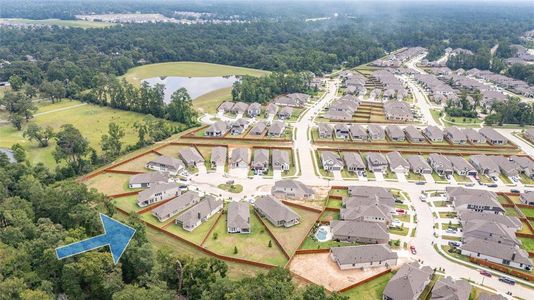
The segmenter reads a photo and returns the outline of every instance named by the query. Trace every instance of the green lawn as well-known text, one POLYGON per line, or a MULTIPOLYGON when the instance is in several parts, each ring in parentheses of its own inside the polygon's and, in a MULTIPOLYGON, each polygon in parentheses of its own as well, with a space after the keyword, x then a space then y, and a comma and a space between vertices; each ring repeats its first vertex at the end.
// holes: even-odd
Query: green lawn
POLYGON ((329 191, 329 195, 336 196, 348 196, 348 189, 332 189, 329 191))
POLYGON ((100 174, 89 179, 83 182, 90 188, 93 188, 102 193, 108 195, 120 194, 122 193, 139 190, 137 189, 129 189, 128 184, 131 175, 123 174, 107 173, 103 173, 105 174, 100 174))
POLYGON ((85 28, 83 29, 92 28, 103 28, 113 26, 116 24, 101 22, 97 22, 81 20, 71 20, 49 19, 36 20, 16 18, 9 19, 0 19, 0 21, 8 21, 15 24, 27 24, 44 25, 57 26, 70 27, 85 28))
POLYGON ((243 186, 238 184, 234 184, 230 185, 226 184, 219 184, 218 187, 220 189, 227 191, 231 193, 241 193, 243 190, 243 186))
POLYGON ((203 223, 192 231, 190 232, 183 229, 180 225, 174 224, 171 225, 165 229, 170 232, 192 242, 199 245, 207 234, 212 225, 214 224, 219 214, 216 214, 210 218, 210 219, 203 223))
POLYGON ((393 275, 391 272, 358 286, 341 294, 350 298, 348 299, 354 299, 377 300, 381 300, 383 291, 385 287, 393 275))
POLYGON ((341 208, 342 206, 342 202, 341 200, 333 199, 328 199, 327 207, 336 208, 341 208))
POLYGON ((270 72, 255 69, 208 63, 183 61, 185 62, 172 62, 153 64, 149 64, 132 68, 123 76, 131 83, 140 83, 141 80, 154 77, 172 76, 195 77, 212 77, 234 75, 245 75, 260 76, 268 74, 270 72))
POLYGON ((224 88, 216 90, 200 96, 194 99, 194 106, 199 112, 212 114, 216 114, 218 106, 223 102, 232 100, 231 93, 232 88, 224 88))
POLYGON ((518 238, 522 243, 522 248, 530 252, 534 252, 534 239, 528 238, 518 237, 518 238))
POLYGON ((353 242, 354 243, 344 242, 338 242, 333 240, 322 242, 317 241, 314 237, 310 236, 308 236, 305 240, 300 249, 328 249, 332 247, 339 247, 352 246, 361 245, 361 243, 353 242))
MULTIPOLYGON (((80 104, 80 102, 72 100, 65 100, 58 103, 40 107, 37 113, 46 112, 48 113, 37 116, 30 121, 42 126, 51 126, 57 131, 62 124, 71 124, 78 128, 84 137, 88 139, 91 147, 99 151, 101 136, 107 133, 109 123, 114 122, 124 129, 125 136, 122 140, 124 145, 134 144, 137 140, 137 134, 133 126, 135 122, 143 120, 145 115, 137 113, 113 109, 89 104, 59 111, 51 111, 57 109, 62 109, 69 106, 80 104)), ((43 162, 49 168, 55 168, 56 163, 53 158, 52 153, 55 147, 55 142, 51 141, 49 146, 45 148, 38 147, 37 142, 30 142, 22 136, 23 131, 17 131, 11 124, 0 125, 0 147, 10 147, 16 143, 21 144, 27 152, 27 156, 31 163, 43 162)))
POLYGON ((340 218, 340 214, 339 212, 329 211, 325 211, 319 220, 324 221, 339 220, 340 218))
POLYGON ((447 201, 434 201, 433 204, 434 202, 434 206, 439 207, 446 207, 449 202, 447 201))
POLYGON ((247 234, 232 234, 227 232, 226 219, 226 215, 223 215, 206 241, 204 247, 210 250, 223 255, 276 265, 283 266, 287 261, 282 251, 275 243, 265 228, 260 222, 251 210, 250 223, 251 221, 251 233, 247 234), (234 247, 237 247, 238 253, 234 255, 234 247), (271 247, 268 246, 271 240, 271 247))
POLYGON ((406 227, 402 227, 404 228, 390 228, 388 233, 398 235, 407 236, 408 234, 409 229, 406 227))
POLYGON ((448 240, 457 241, 461 241, 461 237, 453 236, 446 235, 442 235, 442 238, 448 240))
POLYGON ((457 217, 457 213, 455 212, 439 212, 440 219, 441 218, 453 218, 457 217))
POLYGON ((516 210, 512 207, 505 207, 505 215, 514 217, 518 217, 519 215, 516 210))
MULTIPOLYGON (((136 212, 140 210, 142 208, 137 205, 137 195, 133 195, 133 196, 122 197, 118 198, 112 200, 114 205, 119 208, 124 210, 127 212, 136 212)), ((151 215, 153 215, 150 213, 145 213, 151 215)))
POLYGON ((408 181, 425 181, 425 180, 423 175, 414 173, 410 171, 407 175, 406 177, 408 181))
POLYGON ((520 208, 521 212, 522 211, 525 216, 530 217, 534 217, 534 208, 520 208))

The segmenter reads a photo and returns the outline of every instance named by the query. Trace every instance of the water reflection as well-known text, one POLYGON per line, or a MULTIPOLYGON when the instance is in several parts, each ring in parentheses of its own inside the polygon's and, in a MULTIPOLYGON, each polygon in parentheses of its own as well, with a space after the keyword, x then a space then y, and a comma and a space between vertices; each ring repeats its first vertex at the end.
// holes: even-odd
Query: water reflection
POLYGON ((200 96, 219 89, 224 88, 231 87, 234 82, 238 80, 237 76, 214 77, 180 77, 170 76, 168 77, 159 77, 149 78, 144 80, 152 86, 157 84, 161 84, 165 86, 165 97, 164 99, 166 103, 170 103, 170 98, 173 92, 183 87, 186 88, 192 99, 194 99, 200 96))

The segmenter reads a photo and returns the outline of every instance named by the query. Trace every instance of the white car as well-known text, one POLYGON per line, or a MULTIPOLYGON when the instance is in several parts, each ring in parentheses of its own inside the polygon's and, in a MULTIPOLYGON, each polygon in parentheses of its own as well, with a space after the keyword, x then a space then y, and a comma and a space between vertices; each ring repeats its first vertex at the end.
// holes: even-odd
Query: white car
POLYGON ((400 220, 396 219, 394 219, 390 225, 390 227, 394 227, 393 228, 397 227, 397 228, 402 226, 402 222, 400 220))

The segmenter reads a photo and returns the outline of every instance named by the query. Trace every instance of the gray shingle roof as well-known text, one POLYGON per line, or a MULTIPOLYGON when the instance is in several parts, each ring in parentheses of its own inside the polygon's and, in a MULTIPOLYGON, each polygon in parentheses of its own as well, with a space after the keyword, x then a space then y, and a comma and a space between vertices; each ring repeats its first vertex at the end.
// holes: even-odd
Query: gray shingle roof
POLYGON ((478 238, 469 238, 464 240, 464 242, 460 248, 464 250, 476 253, 480 253, 484 255, 505 260, 507 260, 526 265, 532 265, 527 252, 516 245, 511 245, 500 243, 494 241, 486 240, 478 238))
POLYGON ((227 149, 228 148, 219 146, 213 148, 211 153, 211 157, 210 161, 215 164, 224 166, 225 162, 226 164, 227 156, 227 149))
POLYGON ((223 201, 219 200, 212 196, 208 195, 202 199, 199 203, 189 209, 185 212, 178 216, 177 221, 183 225, 183 227, 192 227, 196 224, 198 220, 204 218, 220 206, 222 205, 223 201))
POLYGON ((450 277, 446 277, 438 280, 433 287, 432 292, 431 299, 456 300, 468 300, 472 289, 472 286, 465 280, 461 279, 455 280, 450 277))
POLYGON ((415 299, 419 296, 430 279, 433 272, 431 268, 427 266, 420 267, 420 265, 416 262, 408 263, 402 266, 390 280, 386 286, 383 293, 384 295, 396 300, 415 299))
POLYGON ((130 185, 135 184, 151 183, 164 182, 168 182, 169 178, 168 176, 163 173, 157 171, 155 172, 150 172, 133 175, 130 179, 129 182, 130 185))
POLYGON ((152 210, 152 213, 157 217, 161 219, 168 217, 166 216, 171 216, 180 212, 192 205, 200 200, 198 193, 191 191, 187 191, 187 192, 152 210))
POLYGON ((246 228, 250 228, 250 212, 248 203, 243 201, 239 202, 232 202, 228 205, 227 222, 227 228, 238 228, 242 229, 246 228))
POLYGON ((380 240, 389 240, 389 234, 386 225, 383 223, 372 222, 356 221, 339 221, 335 220, 330 222, 331 232, 336 236, 347 236, 352 237, 373 239, 380 240))
POLYGON ((150 161, 146 164, 154 164, 163 165, 167 167, 169 169, 179 170, 184 167, 184 165, 182 161, 176 158, 171 157, 162 155, 153 160, 150 161))
POLYGON ((378 244, 376 245, 364 245, 358 246, 338 247, 334 247, 330 249, 331 252, 337 262, 342 265, 375 262, 384 261, 392 259, 397 259, 398 257, 397 253, 391 251, 388 245, 382 244, 378 244))
POLYGON ((235 164, 238 163, 243 162, 247 164, 249 163, 249 157, 248 148, 234 148, 231 154, 230 161, 231 164, 235 164))
POLYGON ((269 219, 275 220, 276 222, 283 221, 289 222, 295 219, 299 219, 301 217, 297 213, 287 206, 280 201, 269 195, 265 195, 260 197, 255 201, 254 206, 262 211, 266 215, 267 215, 269 219))

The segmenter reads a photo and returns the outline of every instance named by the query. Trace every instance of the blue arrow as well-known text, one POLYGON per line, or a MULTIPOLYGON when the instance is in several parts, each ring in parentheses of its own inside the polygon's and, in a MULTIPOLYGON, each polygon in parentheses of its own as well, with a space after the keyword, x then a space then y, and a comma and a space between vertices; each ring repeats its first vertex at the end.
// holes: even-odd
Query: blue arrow
POLYGON ((114 263, 117 264, 120 258, 124 252, 136 231, 136 230, 131 227, 117 221, 103 214, 100 214, 100 218, 104 228, 104 234, 78 242, 56 248, 56 254, 58 259, 62 259, 83 253, 92 250, 105 246, 109 246, 110 248, 114 263))

